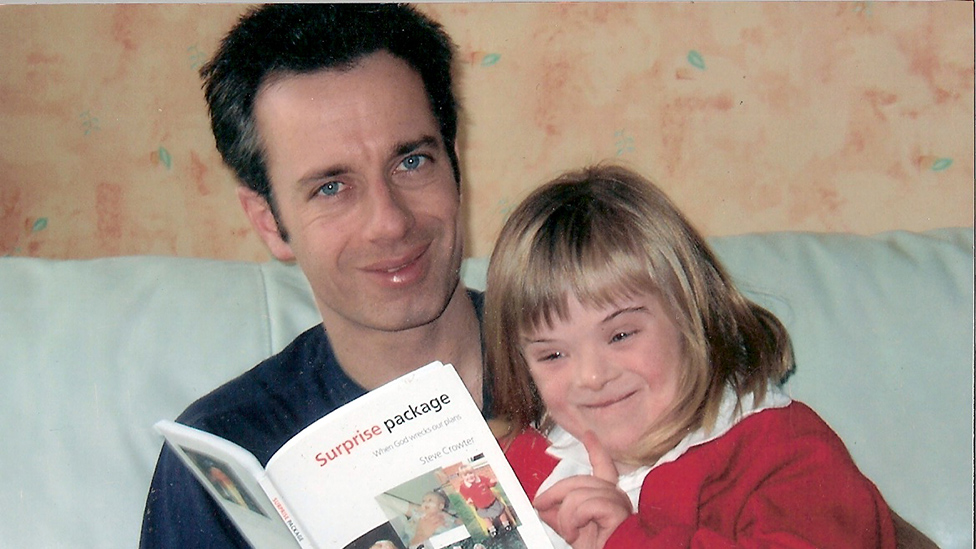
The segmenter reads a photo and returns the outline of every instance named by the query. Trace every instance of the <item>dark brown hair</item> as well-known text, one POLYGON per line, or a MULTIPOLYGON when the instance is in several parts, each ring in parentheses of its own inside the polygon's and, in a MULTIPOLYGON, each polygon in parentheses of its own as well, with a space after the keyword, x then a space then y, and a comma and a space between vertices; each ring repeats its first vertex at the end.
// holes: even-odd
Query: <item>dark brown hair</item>
POLYGON ((325 70, 345 71, 355 67, 358 62, 372 53, 386 51, 407 63, 422 79, 432 113, 438 124, 456 181, 460 184, 460 168, 455 150, 459 109, 452 83, 454 45, 442 26, 407 4, 313 3, 309 4, 268 4, 249 9, 224 39, 215 55, 201 70, 216 145, 224 161, 235 173, 241 183, 264 197, 277 216, 263 149, 254 114, 254 103, 262 87, 277 77, 314 73, 325 70))

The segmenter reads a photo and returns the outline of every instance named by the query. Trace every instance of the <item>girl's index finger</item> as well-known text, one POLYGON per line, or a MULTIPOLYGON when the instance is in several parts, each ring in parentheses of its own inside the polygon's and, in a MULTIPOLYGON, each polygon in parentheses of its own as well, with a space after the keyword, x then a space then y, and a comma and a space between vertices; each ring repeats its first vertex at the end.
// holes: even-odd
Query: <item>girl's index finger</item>
POLYGON ((599 441, 594 432, 586 430, 581 439, 588 454, 591 465, 593 469, 593 475, 600 479, 611 483, 615 485, 619 478, 619 474, 612 458, 599 441))

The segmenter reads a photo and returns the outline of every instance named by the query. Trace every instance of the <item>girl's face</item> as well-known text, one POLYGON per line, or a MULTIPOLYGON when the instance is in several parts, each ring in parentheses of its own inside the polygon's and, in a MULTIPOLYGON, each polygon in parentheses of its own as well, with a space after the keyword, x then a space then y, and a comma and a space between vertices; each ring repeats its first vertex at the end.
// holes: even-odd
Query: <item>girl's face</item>
POLYGON ((522 352, 552 420, 579 439, 587 431, 593 431, 601 443, 616 460, 631 449, 676 400, 684 361, 680 332, 657 295, 648 292, 604 307, 584 307, 571 293, 565 320, 556 317, 552 327, 544 326, 533 333, 523 334, 522 352))

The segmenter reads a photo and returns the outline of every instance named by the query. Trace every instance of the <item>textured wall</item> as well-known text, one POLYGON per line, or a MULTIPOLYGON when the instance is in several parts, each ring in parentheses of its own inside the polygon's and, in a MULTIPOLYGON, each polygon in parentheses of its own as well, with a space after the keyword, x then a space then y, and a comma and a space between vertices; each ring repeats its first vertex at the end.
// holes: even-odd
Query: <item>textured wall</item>
MULTIPOLYGON (((444 23, 459 45, 460 93, 465 107, 462 146, 469 233, 468 255, 486 255, 505 215, 529 189, 569 167, 612 158, 637 168, 664 186, 707 235, 770 230, 874 231, 972 225, 974 196, 974 104, 973 4, 969 2, 734 2, 696 3, 502 4, 435 4, 422 7, 444 23)), ((196 71, 243 9, 242 5, 139 5, 0 6, 0 254, 63 258, 134 254, 157 254, 259 260, 268 257, 238 209, 233 180, 214 150, 196 71)))

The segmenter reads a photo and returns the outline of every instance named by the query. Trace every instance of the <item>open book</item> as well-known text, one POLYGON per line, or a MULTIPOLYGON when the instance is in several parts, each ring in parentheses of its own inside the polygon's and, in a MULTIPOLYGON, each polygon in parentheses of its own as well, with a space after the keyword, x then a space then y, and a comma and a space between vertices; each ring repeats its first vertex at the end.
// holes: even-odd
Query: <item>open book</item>
POLYGON ((434 362, 370 392, 318 420, 287 442, 271 457, 265 469, 251 453, 225 439, 166 420, 155 426, 255 548, 297 547, 323 549, 496 549, 552 549, 541 523, 475 403, 452 366, 434 362))

